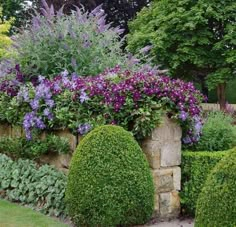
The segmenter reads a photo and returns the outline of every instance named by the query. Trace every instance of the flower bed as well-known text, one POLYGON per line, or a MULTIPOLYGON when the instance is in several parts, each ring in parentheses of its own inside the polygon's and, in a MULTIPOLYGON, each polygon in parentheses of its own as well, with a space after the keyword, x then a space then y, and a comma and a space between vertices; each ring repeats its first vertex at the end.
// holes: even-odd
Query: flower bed
POLYGON ((0 120, 15 123, 22 124, 26 133, 26 138, 31 139, 32 133, 36 129, 40 130, 60 128, 69 128, 74 133, 85 134, 95 126, 107 124, 117 124, 133 132, 137 139, 141 139, 149 135, 159 122, 164 112, 170 117, 175 119, 181 124, 185 136, 182 140, 186 143, 192 143, 198 141, 202 125, 201 118, 201 104, 203 97, 199 91, 195 89, 192 83, 186 83, 178 79, 175 80, 163 75, 157 75, 154 71, 140 72, 122 71, 118 66, 112 69, 107 70, 103 73, 92 77, 80 77, 74 73, 70 75, 65 71, 51 79, 47 79, 42 76, 30 80, 20 72, 18 65, 14 70, 9 71, 8 75, 2 81, 0 86, 1 94, 0 105, 0 120))

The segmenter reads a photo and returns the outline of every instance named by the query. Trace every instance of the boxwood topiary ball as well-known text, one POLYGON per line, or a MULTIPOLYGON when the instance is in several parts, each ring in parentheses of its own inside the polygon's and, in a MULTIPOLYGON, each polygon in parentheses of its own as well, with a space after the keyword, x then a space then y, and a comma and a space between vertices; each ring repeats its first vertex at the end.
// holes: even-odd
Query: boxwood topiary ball
POLYGON ((200 195, 198 199, 196 213, 195 227, 201 227, 212 226, 221 227, 225 226, 230 227, 236 227, 236 150, 230 153, 218 163, 208 177, 200 195))
POLYGON ((69 214, 74 222, 78 226, 112 226, 121 225, 142 224, 149 220, 153 212, 154 204, 154 186, 152 176, 146 159, 140 147, 129 132, 118 126, 107 125, 96 128, 86 136, 79 145, 72 159, 70 167, 66 192, 66 203, 68 208, 69 214))

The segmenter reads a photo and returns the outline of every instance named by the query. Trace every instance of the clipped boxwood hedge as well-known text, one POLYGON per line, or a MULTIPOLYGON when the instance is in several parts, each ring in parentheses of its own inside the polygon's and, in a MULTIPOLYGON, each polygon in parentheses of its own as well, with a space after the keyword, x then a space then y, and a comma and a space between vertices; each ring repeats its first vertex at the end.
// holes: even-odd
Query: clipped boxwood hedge
POLYGON ((68 208, 69 214, 74 222, 78 226, 112 226, 123 225, 142 224, 149 220, 153 212, 154 204, 154 186, 152 176, 146 159, 140 147, 129 132, 118 126, 107 125, 99 127, 88 134, 80 143, 72 159, 70 167, 66 192, 66 201, 68 208))
POLYGON ((30 160, 25 160, 21 159, 14 161, 5 155, 0 153, 0 197, 1 197, 10 201, 22 203, 27 205, 43 213, 62 217, 66 216, 64 199, 67 177, 64 173, 59 171, 48 165, 43 165, 39 167, 36 163, 30 160))
POLYGON ((202 191, 198 198, 197 205, 196 214, 195 227, 215 226, 236 227, 236 151, 234 150, 225 157, 217 164, 208 177, 205 183, 202 191))
POLYGON ((210 172, 214 167, 230 150, 226 151, 210 152, 209 151, 203 152, 198 152, 184 151, 182 154, 182 162, 181 166, 182 174, 182 189, 180 194, 181 202, 182 212, 189 215, 194 216, 196 207, 197 200, 200 193, 207 177, 210 172))

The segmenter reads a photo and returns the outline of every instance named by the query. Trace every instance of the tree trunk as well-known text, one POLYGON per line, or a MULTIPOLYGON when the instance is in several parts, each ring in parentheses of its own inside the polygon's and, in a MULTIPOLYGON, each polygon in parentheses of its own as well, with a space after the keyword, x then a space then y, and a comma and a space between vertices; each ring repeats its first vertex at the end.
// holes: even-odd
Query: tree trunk
POLYGON ((217 87, 217 91, 218 101, 220 105, 220 110, 225 110, 226 106, 226 83, 220 83, 222 84, 218 84, 217 87))
POLYGON ((201 79, 201 88, 203 95, 207 97, 207 99, 209 95, 209 91, 207 86, 206 83, 205 79, 203 79, 205 78, 201 79))

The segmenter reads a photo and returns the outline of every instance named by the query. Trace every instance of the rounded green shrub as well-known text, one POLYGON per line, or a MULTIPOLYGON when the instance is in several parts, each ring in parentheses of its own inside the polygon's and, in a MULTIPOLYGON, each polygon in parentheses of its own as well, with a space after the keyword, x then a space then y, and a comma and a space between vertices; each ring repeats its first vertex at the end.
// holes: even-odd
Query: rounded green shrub
POLYGON ((118 126, 107 125, 99 127, 90 132, 80 143, 72 159, 70 167, 66 192, 66 203, 68 208, 69 214, 74 222, 78 226, 114 226, 119 225, 142 224, 149 220, 153 212, 154 202, 154 186, 152 176, 146 159, 140 147, 129 132, 118 126))
POLYGON ((201 151, 206 151, 204 150, 213 151, 218 151, 227 150, 235 146, 236 144, 236 127, 232 125, 233 120, 232 117, 222 112, 217 111, 217 112, 210 112, 205 123, 203 126, 202 131, 202 135, 197 145, 196 146, 196 150, 201 151))
POLYGON ((200 195, 198 199, 196 213, 196 220, 195 227, 215 226, 218 227, 224 226, 231 227, 236 227, 236 164, 236 151, 235 151, 231 152, 217 164, 208 177, 200 195))

